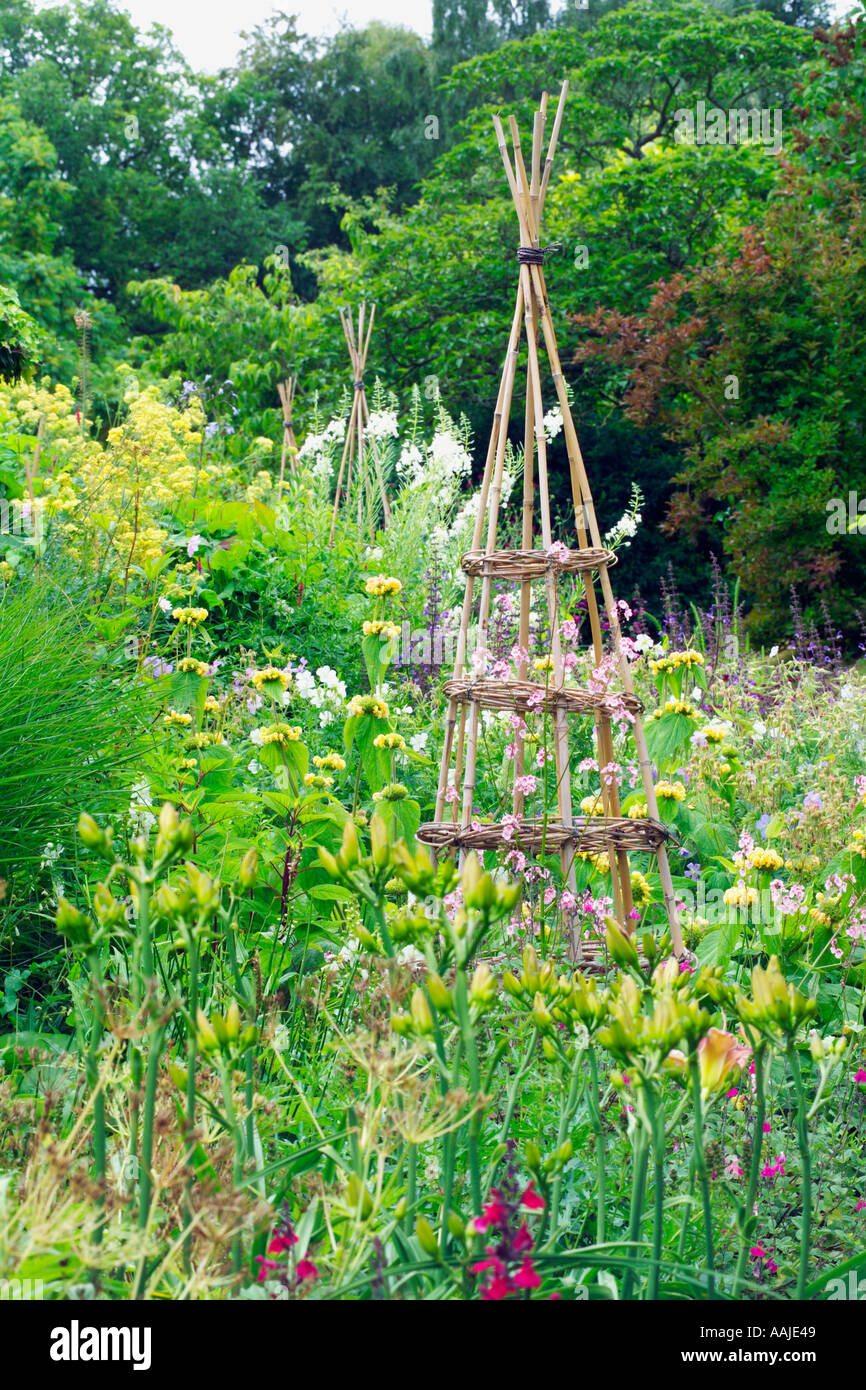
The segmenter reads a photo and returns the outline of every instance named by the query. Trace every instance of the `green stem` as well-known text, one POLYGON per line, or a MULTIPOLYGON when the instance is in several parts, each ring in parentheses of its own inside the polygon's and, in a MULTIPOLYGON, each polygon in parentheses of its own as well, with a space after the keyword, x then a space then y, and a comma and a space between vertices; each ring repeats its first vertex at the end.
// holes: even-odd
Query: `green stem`
POLYGON ((710 1191, 704 1148, 702 1099, 698 1056, 695 1050, 690 1059, 689 1064, 691 1079, 694 1122, 694 1153, 695 1165, 701 1190, 703 1214, 706 1260, 708 1297, 713 1300, 715 1295, 713 1231, 710 1191))
MULTIPOLYGON (((580 1065, 583 1055, 582 1051, 576 1048, 572 1065, 568 1092, 565 1102, 561 1109, 556 1145, 558 1150, 565 1142, 570 1121, 576 1108, 580 1077, 580 1065)), ((551 1232, 556 1232, 563 1184, 563 1173, 561 1165, 555 1178, 551 1195, 550 1208, 550 1222, 551 1232)))
MULTIPOLYGON (((224 1102, 227 1116, 234 1140, 234 1156, 233 1179, 235 1187, 239 1186, 243 1171, 243 1138, 238 1126, 231 1085, 231 1069, 229 1063, 223 1062, 220 1067, 224 1102)), ((239 1273, 241 1266, 241 1246, 240 1233, 233 1238, 232 1247, 232 1260, 234 1273, 239 1273)))
MULTIPOLYGON (((647 1133, 643 1125, 638 1122, 633 1143, 633 1175, 628 1234, 629 1247, 628 1252, 629 1258, 636 1258, 635 1247, 640 1238, 641 1225, 645 1192, 649 1145, 647 1133)), ((634 1280, 634 1269, 629 1265, 623 1275, 622 1301, 628 1301, 631 1297, 634 1280)))
MULTIPOLYGON (((479 1068, 476 1041, 471 1022, 465 969, 461 967, 457 972, 455 987, 456 1009, 468 1066, 470 1095, 476 1100, 480 1089, 479 1068)), ((469 1120, 467 1131, 467 1150, 469 1163, 471 1192, 475 1214, 480 1214, 482 1201, 478 1142, 479 1114, 477 1110, 469 1120)))
POLYGON ((148 1058, 142 1125, 139 1182, 139 1202, 138 1225, 140 1230, 147 1226, 152 1194, 152 1177, 151 1172, 154 1112, 163 1029, 158 1028, 151 1040, 148 1058))
POLYGON ((589 1114, 595 1138, 597 1177, 597 1201, 596 1244, 603 1244, 605 1240, 606 1226, 606 1147, 601 1112, 597 1059, 594 1046, 590 1046, 588 1053, 591 1083, 589 1094, 590 1098, 589 1114))
POLYGON ((811 1189, 811 1164, 805 1095, 799 1058, 792 1037, 787 1044, 787 1054, 797 1099, 797 1119, 798 1143, 801 1164, 802 1208, 800 1250, 797 1284, 795 1296, 796 1300, 805 1300, 811 1233, 812 1194, 811 1189))
POLYGON ((764 1049, 760 1043, 753 1050, 755 1073, 755 1091, 756 1099, 752 1149, 744 1213, 740 1237, 740 1245, 731 1294, 732 1298, 736 1298, 744 1275, 752 1226, 763 1140, 763 1129, 765 1114, 764 1049))
MULTIPOLYGON (((189 1012, 191 1023, 188 1031, 187 1050, 186 1109, 187 1124, 191 1134, 196 1122, 196 1093, 197 1037, 196 1019, 198 1006, 199 964, 198 942, 191 933, 189 948, 189 1012)), ((193 1216, 192 1207, 192 1176, 186 1184, 184 1204, 185 1222, 187 1233, 184 1242, 184 1254, 187 1270, 191 1269, 192 1250, 191 1246, 192 1236, 191 1225, 193 1216)))

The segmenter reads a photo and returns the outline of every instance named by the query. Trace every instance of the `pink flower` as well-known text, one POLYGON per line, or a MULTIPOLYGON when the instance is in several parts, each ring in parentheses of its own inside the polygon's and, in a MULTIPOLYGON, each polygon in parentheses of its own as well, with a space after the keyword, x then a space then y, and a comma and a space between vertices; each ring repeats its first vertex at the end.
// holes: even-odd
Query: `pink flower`
POLYGON ((763 1133, 771 1133, 771 1123, 768 1119, 763 1122, 763 1133))
POLYGON ((861 1198, 858 1201, 855 1208, 855 1212, 858 1212, 865 1208, 866 1208, 866 1200, 861 1198))
POLYGON ((765 1270, 767 1274, 772 1275, 778 1272, 778 1265, 768 1256, 765 1263, 765 1270))
POLYGON ((531 1181, 521 1196, 521 1204, 531 1210, 544 1210, 545 1206, 545 1202, 541 1196, 534 1191, 534 1183, 531 1181))
POLYGON ((483 1301, 500 1301, 506 1299, 511 1290, 510 1280, 504 1275, 494 1275, 487 1283, 482 1290, 481 1297, 483 1301))
POLYGON ((298 1243, 298 1238, 289 1227, 273 1237, 268 1246, 267 1251, 268 1255, 276 1255, 289 1252, 292 1247, 298 1243))
POLYGON ((763 1259, 766 1253, 764 1249, 761 1245, 757 1245, 750 1248, 749 1254, 752 1258, 763 1259))
POLYGON ((257 1282, 261 1283, 266 1281, 271 1273, 279 1268, 277 1261, 269 1260, 262 1256, 257 1256, 256 1259, 260 1266, 258 1275, 257 1282))
POLYGON ((516 1287, 534 1289, 540 1288, 541 1284, 540 1278, 531 1259, 527 1256, 523 1261, 519 1271, 514 1277, 513 1283, 516 1287))
POLYGON ((862 1084, 866 1085, 866 1069, 860 1067, 855 1075, 855 1084, 862 1084))
POLYGON ((525 1221, 518 1231, 512 1243, 512 1248, 515 1253, 522 1253, 523 1251, 532 1249, 533 1243, 533 1239, 525 1221))
POLYGON ((318 1270, 315 1264, 308 1259, 302 1259, 297 1263, 296 1271, 299 1282, 312 1281, 318 1279, 318 1270))

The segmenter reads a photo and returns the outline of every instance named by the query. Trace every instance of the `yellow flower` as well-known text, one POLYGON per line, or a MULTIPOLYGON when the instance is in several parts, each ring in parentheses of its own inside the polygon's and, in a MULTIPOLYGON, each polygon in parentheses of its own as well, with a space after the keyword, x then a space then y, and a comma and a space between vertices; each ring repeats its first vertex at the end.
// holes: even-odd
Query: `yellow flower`
POLYGON ((389 713, 387 704, 380 697, 372 695, 365 695, 361 696, 353 696, 347 703, 347 709, 352 716, 361 716, 366 715, 384 720, 388 719, 389 713))
POLYGON ((580 803, 580 810, 583 815, 599 817, 603 817, 605 813, 600 794, 585 796, 580 803))
POLYGON ((751 1049, 736 1040, 734 1035, 712 1027, 698 1045, 698 1060, 702 1094, 705 1098, 728 1088, 731 1082, 751 1057, 751 1049))
POLYGON ((201 677, 207 676, 209 672, 209 668, 207 664, 191 657, 184 657, 178 663, 178 668, 179 672, 196 674, 201 677))
POLYGON ((220 701, 215 697, 209 694, 205 700, 204 709, 206 713, 214 714, 218 714, 221 709, 220 701))
POLYGON ((706 725, 702 731, 709 743, 721 743, 731 732, 730 726, 720 721, 711 721, 706 725))
POLYGON ((189 727, 192 723, 192 717, 189 713, 179 712, 172 708, 170 708, 163 721, 167 727, 189 727))
POLYGON ((749 852, 747 857, 750 867, 760 870, 777 870, 783 867, 783 859, 773 848, 764 849, 756 848, 749 852))
POLYGON ((7 585, 15 578, 15 570, 13 566, 4 560, 0 562, 0 576, 7 585))
POLYGON ((683 784, 679 782, 660 781, 655 788, 657 797, 662 799, 673 800, 677 802, 681 802, 685 800, 686 794, 686 790, 683 784))
POLYGON ((741 882, 723 892, 725 905, 749 908, 757 904, 760 900, 760 895, 758 889, 741 882))
POLYGON ((289 743, 299 741, 301 737, 301 729, 297 726, 292 726, 282 723, 278 723, 273 725, 261 728, 258 732, 260 736, 260 741, 263 746, 273 743, 286 747, 289 743))
POLYGON ((324 770, 343 771, 346 767, 346 763, 342 756, 335 752, 331 752, 323 756, 315 756, 312 761, 317 768, 324 770))
POLYGON ((579 851, 576 856, 582 860, 590 863, 598 870, 602 872, 609 872, 610 868, 609 860, 607 854, 603 852, 597 852, 579 851))
POLYGON ((650 884, 643 874, 635 870, 630 870, 630 876, 632 888, 637 905, 642 907, 648 904, 652 898, 652 892, 650 884))
POLYGON ((285 672, 269 664, 265 669, 256 671, 252 678, 252 683, 259 692, 264 685, 278 683, 285 692, 289 683, 289 679, 285 672))
POLYGON ((209 615, 208 610, 201 607, 181 607, 173 610, 172 617, 179 625, 193 627, 205 622, 209 615))
POLYGON ((852 833, 852 840, 848 848, 850 852, 858 855, 859 857, 866 858, 866 833, 863 829, 855 828, 852 833))
POLYGON ((399 636, 399 629, 393 622, 382 619, 376 619, 363 622, 363 636, 380 636, 387 640, 396 640, 399 636))
POLYGON ((554 661, 552 655, 548 655, 533 661, 533 669, 539 672, 550 672, 554 670, 554 661))
POLYGON ((667 653, 662 657, 649 663, 651 672, 655 674, 670 674, 679 669, 684 668, 688 669, 704 664, 704 658, 701 653, 693 649, 687 649, 687 651, 667 653))
POLYGON ((381 574, 366 580, 365 587, 366 593, 371 596, 395 596, 401 592, 403 587, 399 579, 381 574))
POLYGON ((645 803, 639 802, 635 802, 629 809, 627 814, 629 818, 637 820, 638 819, 648 818, 648 809, 645 803))
POLYGON ((381 749, 402 750, 406 748, 406 741, 399 733, 393 732, 379 734, 374 740, 374 747, 381 749))
POLYGON ((334 786, 334 778, 313 773, 308 773, 303 777, 304 785, 313 788, 326 789, 334 786))
POLYGON ((179 760, 178 766, 180 770, 185 771, 195 769, 197 766, 197 762, 195 758, 183 758, 179 760))

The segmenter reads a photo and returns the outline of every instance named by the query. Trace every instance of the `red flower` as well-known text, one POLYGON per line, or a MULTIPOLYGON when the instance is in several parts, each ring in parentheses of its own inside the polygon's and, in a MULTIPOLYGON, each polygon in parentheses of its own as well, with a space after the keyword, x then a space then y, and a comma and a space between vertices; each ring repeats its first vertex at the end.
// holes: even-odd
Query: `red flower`
POLYGON ((499 1301, 505 1299, 511 1291, 511 1285, 506 1275, 497 1274, 491 1278, 482 1290, 481 1297, 483 1301, 499 1301))
POLYGON ((540 1288, 541 1284, 541 1280, 537 1272, 531 1259, 527 1256, 523 1261, 520 1269, 513 1281, 516 1287, 532 1289, 540 1288))
POLYGON ((290 1228, 285 1228, 284 1230, 274 1235, 269 1244, 267 1252, 270 1255, 277 1255, 289 1252, 292 1246, 298 1243, 298 1238, 290 1228))
POLYGON ((521 1204, 531 1210, 543 1210, 545 1206, 543 1198, 534 1191, 534 1183, 531 1181, 521 1196, 521 1204))
POLYGON ((257 1282, 261 1283, 266 1281, 270 1274, 277 1270, 279 1266, 275 1261, 267 1259, 261 1255, 256 1257, 260 1267, 258 1275, 257 1282))
POLYGON ((533 1245, 533 1239, 526 1223, 524 1222, 518 1231, 512 1242, 512 1250, 516 1253, 520 1253, 527 1250, 531 1250, 533 1245))
POLYGON ((507 1222, 508 1214, 500 1193, 494 1188, 491 1194, 492 1200, 483 1207, 482 1214, 474 1219, 473 1224, 474 1229, 480 1233, 486 1232, 490 1226, 502 1226, 507 1222))
POLYGON ((318 1270, 314 1263, 308 1259, 303 1259, 298 1262, 296 1271, 299 1282, 304 1282, 308 1280, 313 1281, 318 1278, 318 1270))
POLYGON ((470 1268, 470 1272, 475 1274, 482 1273, 488 1270, 492 1270, 499 1274, 504 1274, 505 1270, 505 1265, 501 1258, 495 1255, 491 1255, 486 1259, 475 1264, 470 1268))

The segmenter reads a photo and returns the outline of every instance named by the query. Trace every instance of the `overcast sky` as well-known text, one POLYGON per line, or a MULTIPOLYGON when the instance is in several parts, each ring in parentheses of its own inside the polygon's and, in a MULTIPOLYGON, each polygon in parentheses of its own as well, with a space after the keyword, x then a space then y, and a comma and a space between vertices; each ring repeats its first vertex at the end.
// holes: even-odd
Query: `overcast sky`
MULTIPOLYGON (((426 37, 430 37, 432 0, 293 0, 201 0, 120 0, 137 27, 145 30, 152 22, 159 22, 172 30, 177 44, 195 70, 212 72, 232 64, 240 48, 239 31, 253 28, 274 12, 281 10, 299 15, 301 32, 317 35, 334 33, 345 19, 356 28, 374 20, 411 27, 426 37)), ((842 14, 853 7, 853 0, 832 0, 833 13, 842 14)), ((46 4, 56 4, 58 0, 42 0, 46 4)))
POLYGON ((189 0, 119 0, 138 28, 144 29, 156 21, 172 30, 178 46, 195 70, 212 72, 232 64, 240 48, 239 32, 253 28, 271 14, 281 10, 299 16, 301 32, 318 35, 336 32, 344 19, 357 28, 373 20, 410 27, 429 38, 431 30, 432 0, 276 0, 189 0))

